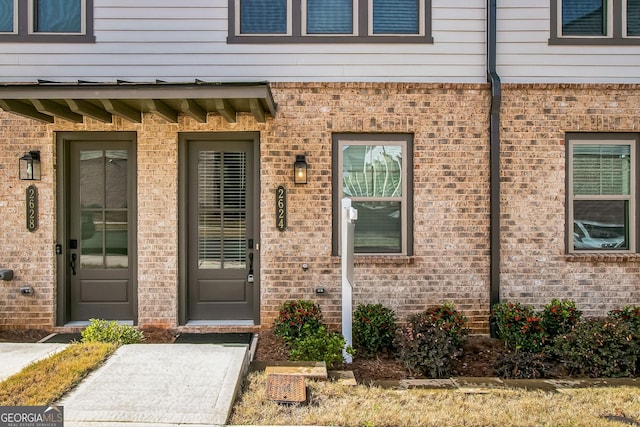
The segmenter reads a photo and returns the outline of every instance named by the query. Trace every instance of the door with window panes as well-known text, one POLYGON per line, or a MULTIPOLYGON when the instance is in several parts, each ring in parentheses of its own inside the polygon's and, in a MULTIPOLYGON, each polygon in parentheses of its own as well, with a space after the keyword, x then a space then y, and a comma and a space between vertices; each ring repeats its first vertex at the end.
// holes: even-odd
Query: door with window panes
POLYGON ((252 140, 216 141, 197 140, 189 141, 187 174, 188 190, 187 234, 188 238, 188 264, 187 307, 189 320, 251 320, 255 317, 258 283, 258 245, 254 231, 254 209, 255 205, 254 178, 254 145, 252 140))
POLYGON ((69 315, 72 321, 100 318, 114 320, 134 320, 134 279, 133 274, 135 238, 134 179, 135 169, 134 146, 130 140, 107 141, 71 141, 69 152, 70 166, 69 170, 68 225, 66 268, 69 285, 70 304, 69 315))

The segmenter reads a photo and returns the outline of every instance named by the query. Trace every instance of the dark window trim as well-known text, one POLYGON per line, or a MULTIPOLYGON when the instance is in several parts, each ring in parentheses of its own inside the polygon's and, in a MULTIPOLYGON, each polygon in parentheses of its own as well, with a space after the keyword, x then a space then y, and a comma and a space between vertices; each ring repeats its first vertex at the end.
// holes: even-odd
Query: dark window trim
POLYGON ((74 34, 64 33, 60 34, 52 33, 29 33, 29 22, 32 18, 29 13, 27 1, 19 0, 17 12, 18 14, 18 29, 17 33, 0 33, 0 42, 40 43, 95 43, 94 26, 94 7, 93 9, 94 0, 85 0, 85 32, 82 34, 74 34))
POLYGON ((301 27, 301 0, 293 0, 291 13, 292 25, 292 35, 242 35, 236 34, 236 17, 235 0, 228 0, 228 31, 227 44, 294 44, 305 43, 309 44, 328 43, 339 43, 343 44, 356 43, 400 43, 433 44, 431 16, 432 17, 431 0, 424 0, 425 35, 368 35, 368 28, 369 14, 368 9, 369 0, 356 0, 358 4, 358 35, 303 35, 301 27))
POLYGON ((604 36, 582 37, 565 37, 558 34, 560 24, 558 6, 562 0, 551 0, 550 15, 550 37, 548 41, 548 45, 556 45, 560 46, 565 45, 592 45, 596 46, 601 45, 640 45, 640 37, 623 37, 622 33, 623 23, 623 11, 622 2, 626 0, 612 0, 612 29, 611 37, 604 36))
POLYGON ((414 176, 413 169, 414 147, 414 135, 410 133, 368 133, 332 133, 332 170, 336 173, 332 173, 332 256, 339 256, 340 250, 340 228, 341 204, 340 179, 343 174, 339 170, 339 152, 340 142, 352 140, 361 141, 366 139, 374 144, 378 142, 393 141, 404 142, 406 146, 406 177, 407 183, 406 206, 406 253, 374 253, 354 254, 358 257, 367 257, 373 259, 391 258, 396 259, 410 259, 414 253, 414 176))
MULTIPOLYGON (((626 257, 632 261, 638 257, 640 252, 640 226, 636 225, 634 234, 635 244, 635 249, 615 251, 611 250, 600 251, 594 250, 577 250, 573 248, 573 218, 571 214, 570 204, 573 202, 572 197, 573 193, 570 187, 572 180, 569 175, 574 173, 571 164, 572 150, 574 145, 572 141, 577 140, 590 141, 613 140, 617 139, 622 142, 636 145, 636 153, 640 153, 640 134, 629 132, 612 133, 608 132, 566 132, 565 137, 565 169, 566 173, 565 186, 565 255, 567 260, 574 261, 589 261, 620 262, 621 257, 626 257)), ((631 184, 635 189, 635 193, 630 196, 635 199, 635 212, 629 212, 631 216, 630 221, 635 217, 637 222, 640 209, 640 161, 636 160, 636 182, 631 184)))

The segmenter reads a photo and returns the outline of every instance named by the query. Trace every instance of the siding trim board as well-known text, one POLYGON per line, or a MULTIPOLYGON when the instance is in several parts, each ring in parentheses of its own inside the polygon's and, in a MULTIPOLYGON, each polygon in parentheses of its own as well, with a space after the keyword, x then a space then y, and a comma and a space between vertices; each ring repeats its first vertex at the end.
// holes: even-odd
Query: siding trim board
POLYGON ((142 119, 142 113, 155 112, 169 122, 176 123, 178 114, 186 114, 201 122, 205 122, 209 112, 220 115, 233 124, 237 113, 251 113, 257 122, 265 123, 267 115, 275 117, 276 107, 269 85, 264 83, 225 84, 200 82, 193 84, 129 84, 125 83, 113 84, 51 84, 47 83, 20 85, 8 85, 0 86, 0 107, 6 111, 47 123, 53 123, 55 117, 78 123, 82 123, 85 116, 107 123, 112 121, 112 116, 117 116, 139 124, 142 119))

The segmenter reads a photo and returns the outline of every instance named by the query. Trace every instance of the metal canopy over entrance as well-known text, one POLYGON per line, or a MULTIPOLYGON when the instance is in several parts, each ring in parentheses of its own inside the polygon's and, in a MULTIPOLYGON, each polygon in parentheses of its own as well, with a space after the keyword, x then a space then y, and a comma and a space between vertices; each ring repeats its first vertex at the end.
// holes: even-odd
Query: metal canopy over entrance
POLYGON ((235 123, 237 112, 251 113, 257 122, 265 122, 267 115, 275 116, 276 107, 268 83, 210 83, 199 81, 192 83, 168 83, 159 81, 155 83, 133 83, 120 81, 116 83, 102 83, 80 82, 74 84, 68 83, 40 82, 36 84, 20 84, 0 85, 0 108, 9 112, 47 123, 53 123, 56 117, 81 124, 86 116, 107 123, 112 122, 114 116, 120 117, 132 122, 142 123, 142 113, 154 112, 173 124, 177 121, 180 114, 187 115, 204 124, 209 113, 220 115, 228 122, 235 123))

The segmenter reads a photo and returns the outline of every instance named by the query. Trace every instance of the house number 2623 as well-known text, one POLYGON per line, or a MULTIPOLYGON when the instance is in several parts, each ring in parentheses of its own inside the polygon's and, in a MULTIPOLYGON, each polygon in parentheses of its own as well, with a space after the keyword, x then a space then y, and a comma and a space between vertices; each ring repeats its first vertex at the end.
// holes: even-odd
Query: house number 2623
POLYGON ((28 231, 33 232, 37 230, 38 226, 38 195, 37 188, 33 185, 27 186, 26 195, 26 227, 28 231))
POLYGON ((276 190, 276 226, 279 231, 284 231, 287 226, 287 209, 286 190, 283 186, 279 186, 276 190))

